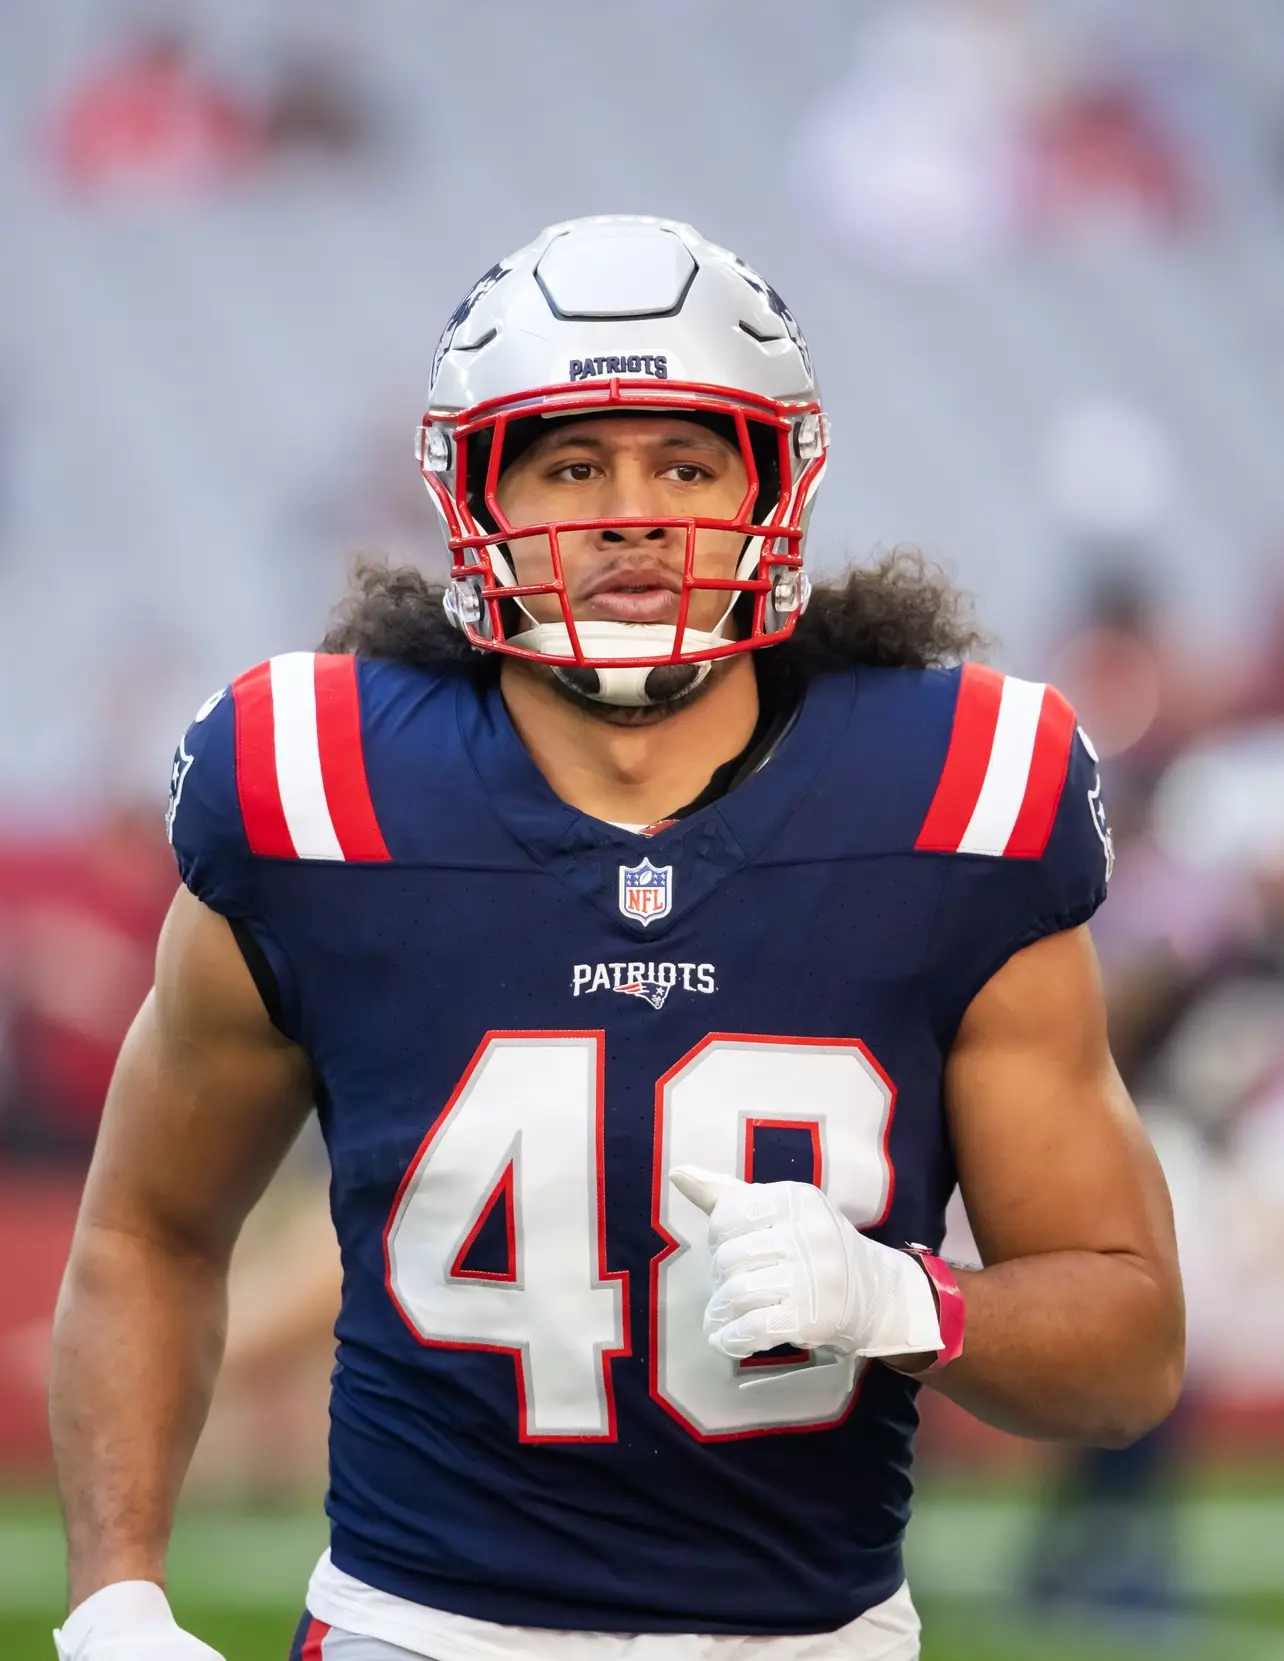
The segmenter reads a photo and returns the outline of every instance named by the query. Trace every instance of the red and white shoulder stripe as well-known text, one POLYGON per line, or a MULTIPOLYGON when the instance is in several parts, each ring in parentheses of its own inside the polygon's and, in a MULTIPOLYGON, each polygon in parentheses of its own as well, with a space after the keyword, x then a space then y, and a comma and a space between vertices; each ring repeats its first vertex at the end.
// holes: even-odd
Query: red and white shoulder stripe
POLYGON ((1052 687, 1007 676, 985 666, 969 663, 962 670, 950 744, 936 792, 915 844, 919 850, 1028 858, 1040 858, 1052 832, 1069 764, 1077 722, 1070 704, 1052 687))
POLYGON ((345 861, 387 861, 390 857, 375 814, 365 768, 355 659, 349 656, 297 652, 276 656, 233 681, 236 778, 242 817, 252 853, 269 857, 345 861))

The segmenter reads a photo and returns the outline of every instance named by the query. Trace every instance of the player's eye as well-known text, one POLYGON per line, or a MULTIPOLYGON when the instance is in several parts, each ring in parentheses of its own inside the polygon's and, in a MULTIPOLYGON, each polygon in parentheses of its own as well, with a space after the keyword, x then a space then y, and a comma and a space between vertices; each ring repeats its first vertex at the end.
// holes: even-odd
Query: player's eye
POLYGON ((708 469, 694 463, 678 463, 671 466, 666 472, 665 476, 674 478, 677 482, 688 484, 713 477, 708 469))
POLYGON ((588 461, 576 461, 564 464, 555 470, 553 477, 571 482, 586 482, 592 478, 597 471, 595 464, 588 461))

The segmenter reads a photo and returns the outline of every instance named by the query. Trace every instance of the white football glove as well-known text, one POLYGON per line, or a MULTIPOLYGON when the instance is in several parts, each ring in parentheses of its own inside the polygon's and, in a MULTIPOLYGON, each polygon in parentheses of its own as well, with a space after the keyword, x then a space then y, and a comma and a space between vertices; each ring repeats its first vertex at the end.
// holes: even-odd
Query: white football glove
POLYGON ((736 1359, 783 1344, 871 1357, 938 1351, 943 1345, 935 1297, 928 1274, 914 1257, 863 1236, 817 1186, 792 1181, 755 1184, 687 1164, 671 1171, 674 1187, 708 1214, 714 1291, 704 1315, 704 1331, 712 1347, 736 1359))
POLYGON ((122 1581, 104 1587, 76 1607, 53 1637, 60 1661, 225 1661, 216 1651, 178 1626, 162 1587, 148 1581, 122 1581))

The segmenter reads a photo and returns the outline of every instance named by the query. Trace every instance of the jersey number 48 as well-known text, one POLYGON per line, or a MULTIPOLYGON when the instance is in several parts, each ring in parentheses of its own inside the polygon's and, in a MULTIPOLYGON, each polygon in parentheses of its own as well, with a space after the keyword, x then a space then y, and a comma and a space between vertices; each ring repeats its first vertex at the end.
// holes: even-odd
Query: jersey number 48
MULTIPOLYGON (((599 1032, 515 1033, 487 1033, 449 1102, 429 1132, 402 1183, 385 1235, 388 1288, 402 1316, 420 1343, 508 1352, 515 1358, 520 1439, 524 1441, 612 1440, 617 1436, 611 1361, 630 1352, 627 1275, 606 1269, 603 1161, 605 1035, 599 1032), (477 1273, 464 1263, 480 1228, 502 1204, 509 1236, 507 1273, 477 1273)), ((747 1178, 756 1127, 807 1127, 815 1143, 815 1179, 858 1227, 877 1226, 890 1208, 893 1178, 887 1148, 895 1091, 860 1041, 711 1034, 657 1081, 651 1225, 667 1243, 650 1263, 650 1389, 655 1400, 700 1440, 820 1428, 840 1422, 854 1403, 860 1362, 807 1356, 768 1366, 736 1362, 709 1348, 701 1318, 711 1289, 706 1216, 668 1182, 672 1166, 689 1163, 747 1178)))

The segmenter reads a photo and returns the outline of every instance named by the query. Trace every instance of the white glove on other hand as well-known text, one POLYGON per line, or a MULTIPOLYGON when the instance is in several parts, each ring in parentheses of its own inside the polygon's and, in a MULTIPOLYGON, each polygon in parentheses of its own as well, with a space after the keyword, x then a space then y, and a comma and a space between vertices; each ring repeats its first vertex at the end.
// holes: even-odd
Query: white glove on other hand
POLYGON ((122 1581, 104 1587, 76 1607, 53 1637, 60 1661, 225 1661, 216 1651, 178 1626, 162 1588, 149 1581, 122 1581))
POLYGON ((714 1290, 704 1316, 704 1330, 712 1347, 736 1359, 783 1344, 869 1357, 940 1351, 942 1339, 934 1291, 925 1270, 913 1256, 868 1239, 856 1229, 818 1187, 796 1182, 752 1184, 688 1164, 674 1168, 670 1177, 677 1190, 708 1214, 714 1290))

